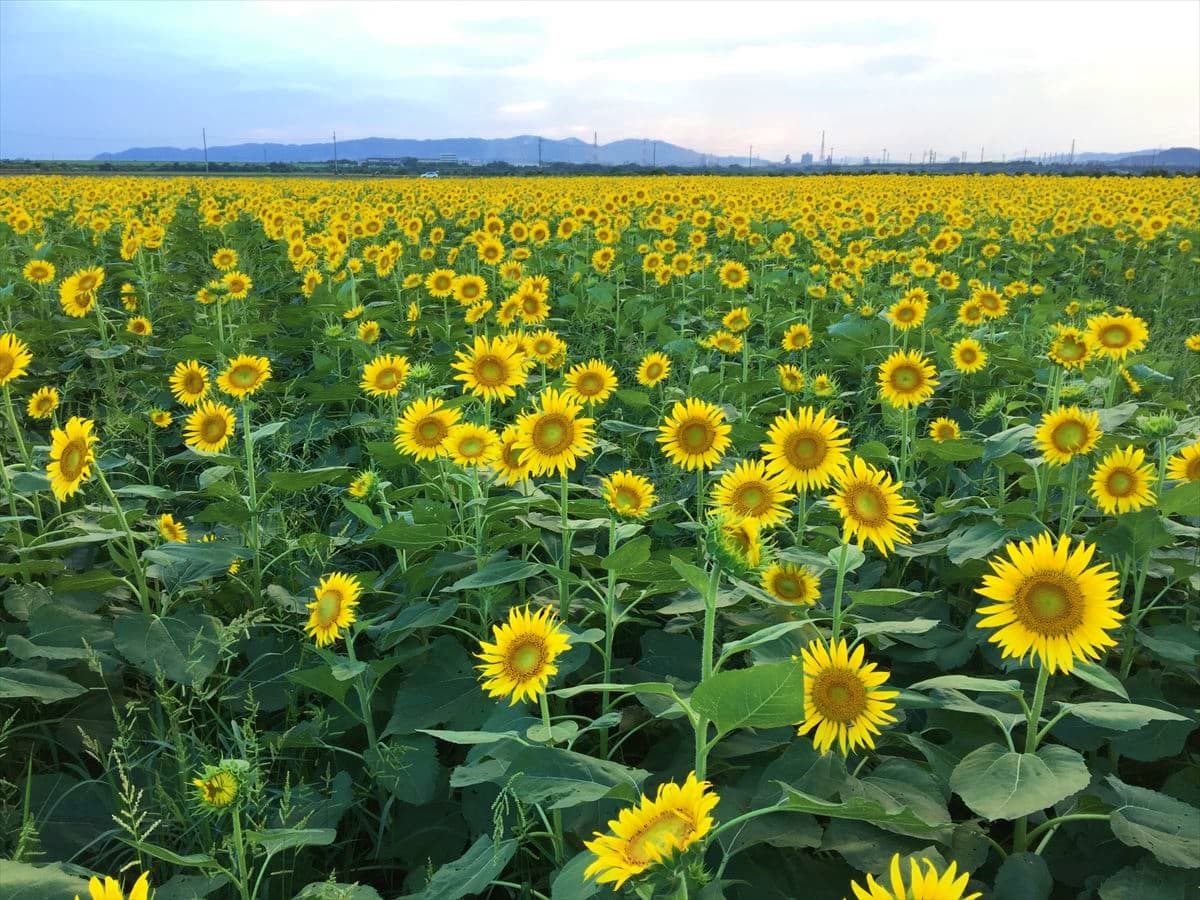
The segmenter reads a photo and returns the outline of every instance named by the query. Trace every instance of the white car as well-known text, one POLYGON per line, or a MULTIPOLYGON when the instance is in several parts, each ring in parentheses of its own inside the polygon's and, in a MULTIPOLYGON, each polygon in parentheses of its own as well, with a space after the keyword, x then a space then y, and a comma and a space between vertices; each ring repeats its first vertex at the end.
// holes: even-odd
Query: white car
POLYGON ((428 178, 438 178, 439 176, 438 172, 434 171, 430 171, 422 174, 418 177, 425 179, 428 178))

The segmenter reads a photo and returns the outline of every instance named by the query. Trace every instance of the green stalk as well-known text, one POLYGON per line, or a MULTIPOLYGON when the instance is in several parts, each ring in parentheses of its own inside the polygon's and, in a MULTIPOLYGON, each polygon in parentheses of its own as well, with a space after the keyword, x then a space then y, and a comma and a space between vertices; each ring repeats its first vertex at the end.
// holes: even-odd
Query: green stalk
POLYGON ((569 611, 570 599, 568 581, 570 562, 571 536, 568 523, 568 476, 564 470, 560 475, 560 495, 559 499, 560 513, 560 521, 561 559, 559 577, 559 614, 565 619, 569 611))
MULTIPOLYGON (((562 820, 562 814, 560 809, 552 809, 552 815, 554 852, 556 863, 561 864, 564 858, 564 842, 562 820)), ((551 732, 552 728, 547 696, 544 691, 539 694, 539 702, 543 724, 547 733, 547 743, 551 744, 551 732)))
MULTIPOLYGON (((1044 703, 1049 674, 1049 670, 1044 664, 1039 667, 1033 700, 1028 710, 1025 747, 1024 752, 1027 756, 1035 753, 1038 743, 1038 728, 1044 703)), ((1025 852, 1029 847, 1028 821, 1025 815, 1016 821, 1014 828, 1013 847, 1015 853, 1025 852)))
POLYGON ((245 845, 241 822, 240 806, 236 804, 231 814, 235 855, 237 864, 238 890, 243 900, 249 900, 250 896, 249 889, 249 873, 246 860, 245 845))
POLYGON ((831 645, 839 639, 843 612, 842 605, 849 544, 843 543, 838 557, 836 581, 832 612, 831 634, 830 641, 831 645))
POLYGON ((139 602, 145 614, 150 616, 151 612, 149 593, 143 568, 141 564, 132 532, 122 507, 98 463, 95 469, 98 481, 110 503, 113 507, 119 523, 125 534, 127 549, 137 584, 139 602))
MULTIPOLYGON (((616 626, 616 572, 610 568, 607 577, 607 586, 605 604, 605 632, 603 662, 603 684, 611 684, 612 657, 616 626)), ((610 555, 617 549, 617 524, 615 515, 610 515, 608 551, 610 555)), ((607 758, 609 739, 607 726, 600 732, 600 750, 602 758, 607 758)), ((610 692, 606 689, 601 692, 601 716, 608 712, 610 704, 610 692)))
MULTIPOLYGON (((360 709, 370 748, 375 749, 378 745, 378 740, 374 722, 369 693, 361 672, 355 678, 356 689, 360 702, 360 709)), ((358 662, 354 648, 355 635, 352 630, 347 636, 346 643, 347 655, 351 662, 356 663, 358 662)))
POLYGON ((250 548, 252 552, 254 564, 255 594, 254 602, 256 606, 261 602, 262 586, 262 569, 259 548, 259 514, 253 449, 254 449, 252 432, 250 424, 249 400, 242 399, 246 475, 250 509, 250 548))

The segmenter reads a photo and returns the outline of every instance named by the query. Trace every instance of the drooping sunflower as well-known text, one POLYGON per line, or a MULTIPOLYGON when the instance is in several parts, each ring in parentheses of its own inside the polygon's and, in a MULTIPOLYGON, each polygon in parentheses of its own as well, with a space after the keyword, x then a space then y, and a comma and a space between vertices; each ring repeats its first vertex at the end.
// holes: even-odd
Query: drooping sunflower
POLYGON ((357 326, 357 337, 364 343, 368 345, 372 345, 378 342, 381 332, 380 324, 375 320, 364 320, 357 326))
POLYGON ((193 359, 181 362, 176 365, 170 378, 170 388, 177 401, 186 406, 195 406, 206 396, 210 388, 210 383, 208 379, 209 369, 193 359))
POLYGON ((845 429, 837 419, 823 411, 806 406, 798 409, 795 413, 788 412, 778 415, 768 430, 768 440, 761 448, 770 471, 782 477, 789 488, 795 490, 827 487, 836 471, 846 464, 846 449, 850 443, 845 429))
POLYGON ((719 267, 718 276, 721 284, 730 289, 737 289, 744 288, 749 280, 749 274, 745 265, 736 261, 726 261, 719 267))
POLYGON ((272 377, 270 361, 265 357, 242 354, 229 361, 225 370, 217 377, 217 385, 224 392, 236 398, 243 399, 253 395, 272 377))
POLYGON ((696 398, 689 398, 684 401, 676 402, 670 414, 660 427, 657 441, 670 461, 684 470, 710 469, 718 462, 730 444, 729 436, 731 429, 720 407, 696 398))
POLYGON ((1166 478, 1174 480, 1191 481, 1200 481, 1200 441, 1190 445, 1184 446, 1167 460, 1166 478))
POLYGON ((396 423, 394 443, 397 450, 408 454, 419 460, 432 460, 447 453, 446 442, 450 430, 461 418, 460 409, 447 407, 435 397, 413 400, 404 410, 396 423))
POLYGON ((47 465, 47 476, 51 483, 51 488, 56 498, 61 501, 66 500, 77 492, 82 483, 91 477, 95 461, 94 445, 98 442, 94 421, 80 417, 71 417, 63 428, 54 428, 51 433, 50 459, 47 465))
POLYGON ((1090 358, 1092 351, 1092 342, 1090 336, 1075 327, 1063 327, 1058 329, 1049 349, 1047 355, 1053 362, 1065 369, 1080 369, 1084 367, 1090 358))
MULTIPOLYGON (((96 875, 89 878, 88 888, 90 900, 126 900, 118 881, 110 876, 105 876, 103 883, 96 875)), ((150 887, 149 872, 143 872, 136 880, 128 896, 128 900, 148 900, 150 887)), ((75 900, 79 900, 79 895, 75 895, 75 900)))
POLYGON ((631 878, 701 841, 712 828, 714 821, 711 814, 720 799, 707 781, 698 781, 693 771, 681 786, 672 782, 660 786, 653 800, 642 795, 636 806, 623 809, 617 819, 608 821, 609 834, 595 833, 593 840, 585 842, 585 847, 597 857, 584 872, 585 879, 594 877, 598 883, 611 883, 617 891, 631 878))
POLYGON ((503 485, 512 485, 528 477, 530 473, 529 466, 521 461, 521 452, 516 445, 519 433, 515 425, 510 425, 505 428, 500 437, 499 450, 492 464, 494 476, 497 482, 503 485))
POLYGON ((910 543, 913 530, 918 522, 916 504, 900 495, 901 482, 894 482, 890 474, 873 466, 856 456, 850 463, 835 474, 836 490, 827 500, 843 518, 843 539, 847 542, 856 538, 860 549, 868 539, 886 556, 899 543, 910 543))
POLYGON ((56 388, 49 386, 43 386, 33 393, 30 397, 27 404, 27 413, 31 418, 40 419, 48 419, 59 406, 60 397, 56 388))
POLYGON ((955 420, 945 417, 939 417, 930 423, 929 430, 929 437, 937 443, 943 443, 949 440, 955 440, 959 438, 961 434, 961 428, 955 420))
POLYGON ((643 518, 657 500, 653 484, 646 478, 631 471, 618 471, 601 480, 601 489, 605 502, 614 513, 624 518, 643 518))
POLYGON ((898 721, 889 711, 894 708, 898 691, 882 689, 888 678, 888 673, 865 661, 865 647, 861 643, 851 652, 845 638, 827 646, 823 641, 815 640, 802 649, 800 659, 803 663, 805 720, 798 727, 799 736, 812 732, 815 749, 824 755, 836 744, 844 756, 860 747, 875 749, 874 736, 880 734, 880 728, 898 721))
POLYGON ((957 862, 951 862, 944 872, 939 873, 936 866, 928 860, 923 860, 925 868, 923 872, 915 859, 910 858, 910 871, 907 882, 902 874, 900 853, 895 853, 890 861, 889 887, 882 884, 869 874, 864 888, 856 882, 850 882, 856 900, 974 900, 982 896, 979 892, 963 895, 970 879, 969 872, 958 875, 957 862))
POLYGON ((33 357, 29 348, 15 333, 7 332, 0 336, 0 385, 5 385, 26 374, 33 357))
POLYGON ((305 606, 311 612, 304 629, 306 633, 313 637, 317 646, 322 647, 332 643, 341 637, 342 632, 356 621, 356 610, 362 591, 361 583, 355 576, 339 572, 335 572, 321 578, 314 590, 315 600, 305 606))
POLYGON ((1095 468, 1091 480, 1091 493, 1098 507, 1107 514, 1120 514, 1141 509, 1154 503, 1156 496, 1153 486, 1156 479, 1154 467, 1146 463, 1144 450, 1131 447, 1115 448, 1104 457, 1095 468))
POLYGON ((1035 441, 1047 462, 1062 465, 1069 463, 1076 455, 1085 455, 1091 452, 1102 435, 1098 413, 1093 411, 1085 411, 1076 406, 1057 408, 1044 415, 1034 435, 1035 441))
POLYGON ((235 429, 235 420, 233 410, 225 404, 215 401, 203 401, 187 417, 184 427, 185 443, 195 451, 207 453, 218 453, 226 448, 235 429))
POLYGON ((456 351, 456 361, 450 366, 459 373, 452 377, 463 383, 463 390, 488 401, 505 401, 516 395, 516 387, 525 383, 527 375, 526 356, 518 343, 504 336, 491 337, 477 336, 469 349, 456 351))
POLYGON ((671 360, 666 354, 655 351, 646 354, 640 361, 636 375, 637 382, 645 387, 654 387, 670 376, 671 368, 671 360))
POLYGON ((1106 314, 1087 319, 1088 334, 1097 353, 1110 358, 1122 360, 1129 354, 1139 351, 1146 345, 1148 338, 1148 328, 1145 320, 1127 313, 1116 315, 1106 314))
POLYGON ((461 423, 451 427, 447 435, 446 444, 448 454, 454 463, 463 466, 486 466, 491 464, 499 454, 500 446, 499 438, 491 429, 472 423, 461 423))
POLYGON ((594 359, 573 366, 564 377, 565 395, 583 405, 598 405, 604 403, 612 394, 618 386, 618 380, 613 367, 599 359, 594 359))
POLYGON ((814 605, 819 598, 820 592, 819 577, 808 567, 786 562, 776 563, 769 566, 761 575, 761 585, 767 593, 784 603, 799 605, 814 605))
POLYGON ((980 629, 992 630, 987 639, 1001 648, 1003 658, 1035 656, 1052 674, 1056 671, 1071 672, 1076 660, 1099 660, 1104 650, 1117 644, 1109 632, 1116 630, 1124 619, 1118 608, 1121 601, 1116 592, 1119 576, 1105 563, 1091 565, 1095 546, 1063 536, 1056 543, 1048 533, 1028 541, 1006 545, 1007 560, 999 555, 989 560, 992 569, 976 592, 993 603, 978 607, 980 629))
POLYGON ((716 526, 717 545, 739 567, 751 570, 757 570, 762 562, 764 544, 761 534, 761 528, 757 520, 748 518, 728 519, 718 516, 714 518, 716 526))
POLYGON ((806 382, 805 375, 797 366, 789 364, 780 364, 777 368, 781 389, 786 393, 795 394, 803 390, 806 382))
POLYGON ((783 476, 769 473, 766 463, 762 460, 743 460, 732 469, 725 472, 715 485, 710 502, 727 520, 753 519, 762 527, 769 527, 782 521, 788 514, 785 504, 794 499, 783 476))
POLYGON ((740 333, 748 329, 751 323, 751 319, 749 311, 747 307, 743 306, 734 308, 724 315, 722 319, 722 323, 729 332, 736 334, 740 333))
POLYGON ((580 415, 582 408, 576 401, 552 388, 547 388, 538 397, 533 411, 521 414, 516 424, 518 434, 514 448, 520 451, 521 462, 528 466, 531 474, 542 475, 556 472, 562 476, 576 468, 579 460, 592 452, 594 445, 594 420, 580 415))
POLYGON ((788 327, 782 338, 782 348, 786 351, 798 351, 810 348, 813 340, 811 327, 802 321, 788 327))
POLYGON ((525 699, 536 700, 545 693, 549 680, 559 671, 555 660, 570 647, 567 632, 559 626, 557 617, 548 605, 534 612, 527 606, 522 608, 512 607, 505 623, 493 625, 493 642, 480 641, 480 649, 476 655, 483 663, 477 666, 484 691, 492 698, 509 696, 511 706, 525 699))
POLYGON ((879 368, 878 383, 882 398, 890 405, 896 408, 911 408, 930 399, 939 383, 936 377, 936 370, 929 360, 918 350, 907 351, 897 350, 890 355, 879 368))
POLYGON ((410 371, 410 365, 406 356, 384 354, 377 357, 364 365, 360 388, 370 396, 396 396, 405 384, 410 371))
POLYGON ((967 337, 960 340, 953 345, 951 354, 954 367, 963 374, 973 374, 980 371, 987 366, 988 354, 977 340, 967 337))

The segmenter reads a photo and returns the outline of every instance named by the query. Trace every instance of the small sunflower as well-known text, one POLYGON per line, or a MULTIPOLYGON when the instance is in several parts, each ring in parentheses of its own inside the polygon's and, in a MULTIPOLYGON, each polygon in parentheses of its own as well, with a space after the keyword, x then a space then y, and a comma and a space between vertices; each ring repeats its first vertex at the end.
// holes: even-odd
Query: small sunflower
POLYGON ((160 409, 152 409, 149 414, 149 419, 154 426, 161 429, 169 427, 173 422, 173 415, 168 411, 160 409))
POLYGON ((568 371, 564 378, 565 395, 583 405, 598 405, 604 403, 612 394, 618 386, 618 380, 615 372, 609 364, 597 359, 593 359, 583 363, 577 364, 568 371))
POLYGON ((5 385, 26 374, 29 365, 34 357, 27 346, 14 332, 0 334, 0 385, 5 385))
POLYGON ((707 781, 698 781, 694 772, 689 774, 683 784, 668 783, 660 786, 653 800, 643 795, 637 805, 621 810, 617 818, 608 822, 609 834, 595 833, 593 840, 585 842, 585 848, 597 857, 584 872, 585 879, 595 878, 599 884, 611 883, 617 891, 630 879, 700 842, 712 829, 714 822, 711 813, 720 800, 707 781))
POLYGON ((1084 367, 1092 355, 1092 340, 1088 334, 1074 327, 1063 327, 1058 329, 1049 349, 1047 355, 1054 363, 1065 369, 1080 369, 1084 367))
POLYGON ((812 331, 809 325, 799 321, 788 327, 782 339, 782 348, 786 351, 801 351, 811 347, 813 340, 812 331))
POLYGON ((1153 487, 1156 477, 1154 468, 1145 462, 1145 451, 1131 447, 1115 448, 1098 463, 1091 477, 1091 493, 1098 507, 1107 514, 1120 514, 1141 509, 1154 503, 1156 498, 1153 487))
POLYGON ((882 398, 890 405, 896 408, 911 408, 929 399, 938 385, 935 368, 921 352, 916 350, 911 351, 897 350, 890 355, 879 368, 878 383, 882 398))
POLYGON ((601 492, 606 503, 616 515, 626 518, 643 518, 656 501, 656 494, 652 483, 646 478, 631 471, 619 471, 601 480, 601 492))
POLYGON ((780 364, 777 369, 781 389, 786 393, 793 394, 798 393, 803 390, 806 382, 805 375, 797 366, 789 364, 780 364))
POLYGON ((71 417, 63 428, 54 428, 51 433, 50 460, 47 465, 47 476, 51 483, 51 488, 56 498, 61 501, 66 500, 77 492, 82 483, 91 477, 95 461, 94 445, 98 442, 98 436, 94 433, 95 423, 91 420, 79 417, 71 417))
POLYGON ((880 728, 898 721, 889 711, 894 708, 898 691, 882 689, 888 678, 888 673, 865 661, 865 647, 860 643, 852 652, 844 638, 828 646, 818 639, 802 649, 799 661, 803 662, 805 720, 797 727, 800 735, 812 732, 814 745, 818 752, 825 754, 836 744, 843 756, 861 747, 875 749, 874 736, 880 734, 880 728))
POLYGON ((177 401, 181 404, 187 406, 196 406, 207 394, 210 389, 209 374, 209 369, 193 359, 181 362, 176 365, 170 378, 170 388, 177 401))
POLYGON ((503 485, 512 485, 530 476, 530 469, 528 464, 522 462, 520 449, 516 446, 519 436, 519 432, 515 425, 510 425, 505 428, 500 437, 499 450, 492 464, 493 472, 497 482, 503 485))
POLYGON ((819 576, 807 567, 786 562, 771 564, 761 575, 761 585, 767 593, 784 603, 809 606, 815 604, 819 598, 820 590, 819 576))
POLYGON ((160 535, 166 542, 181 543, 188 543, 188 533, 185 525, 179 522, 169 513, 163 513, 157 521, 157 528, 160 535))
POLYGON ((943 443, 950 440, 957 440, 961 434, 960 426, 955 420, 945 417, 939 417, 930 423, 928 434, 931 439, 937 443, 943 443))
POLYGON ((951 353, 953 365, 960 372, 964 374, 974 374, 984 369, 987 365, 988 355, 977 340, 969 338, 963 338, 953 345, 951 353))
POLYGON ((744 460, 723 474, 714 488, 710 503, 728 520, 754 519, 761 527, 769 527, 782 521, 789 514, 785 505, 795 498, 788 488, 788 483, 784 476, 769 473, 767 465, 763 460, 744 460))
POLYGON ((356 621, 355 610, 362 592, 362 587, 356 576, 335 572, 321 578, 314 590, 315 599, 305 607, 311 611, 304 630, 313 637, 318 648, 329 645, 341 637, 343 631, 356 621))
POLYGON ((1189 481, 1200 481, 1200 441, 1183 447, 1167 460, 1166 478, 1174 480, 1189 481))
POLYGON ((730 289, 737 289, 744 288, 749 280, 749 274, 745 265, 736 261, 727 261, 718 268, 718 277, 722 285, 730 289))
POLYGON ((493 626, 493 642, 480 641, 480 649, 476 656, 484 662, 478 666, 483 690, 492 698, 509 697, 511 706, 524 699, 535 700, 545 693, 549 680, 559 672, 555 660, 569 648, 568 634, 559 626, 556 615, 549 606, 532 613, 528 606, 522 608, 512 607, 506 623, 493 626))
POLYGON ((515 396, 516 388, 524 384, 527 377, 526 355, 517 343, 505 336, 490 338, 477 336, 469 349, 456 351, 456 361, 450 366, 459 373, 452 377, 463 383, 463 390, 486 400, 503 402, 515 396))
POLYGON ((218 453, 226 448, 235 429, 235 420, 233 410, 225 404, 214 401, 203 401, 187 417, 184 428, 185 443, 195 451, 207 453, 218 453))
POLYGON ((439 400, 432 397, 411 401, 396 422, 394 443, 397 450, 408 454, 419 460, 432 460, 447 453, 446 443, 450 429, 461 420, 461 412, 456 408, 448 408, 439 400))
POLYGON ((374 320, 365 320, 357 326, 357 337, 364 343, 368 345, 372 345, 378 342, 381 332, 380 326, 378 322, 374 320))
POLYGON ((223 272, 227 272, 235 268, 238 264, 238 254, 234 249, 226 247, 216 249, 211 259, 213 266, 223 272))
POLYGON ((45 285, 53 281, 56 271, 54 265, 46 260, 34 259, 28 261, 22 269, 22 275, 30 284, 45 285))
POLYGON ((1116 315, 1105 314, 1088 319, 1087 324, 1088 333, 1098 354, 1111 358, 1121 360, 1129 354, 1140 350, 1146 345, 1149 332, 1145 320, 1127 313, 1116 315))
POLYGON ((224 371, 217 377, 217 385, 224 392, 236 398, 245 399, 255 393, 273 376, 268 358, 242 354, 231 360, 224 371))
POLYGON ((894 482, 890 474, 874 467, 857 456, 834 476, 837 486, 828 501, 843 518, 843 539, 848 542, 855 538, 860 547, 869 539, 884 556, 891 552, 897 543, 910 543, 912 532, 918 522, 916 504, 900 495, 901 482, 894 482))
POLYGON ((768 441, 762 445, 762 452, 772 473, 782 476, 792 490, 827 487, 836 471, 846 464, 847 457, 846 450, 850 442, 845 429, 837 419, 823 411, 806 406, 798 409, 795 413, 788 412, 778 415, 768 430, 768 441))
POLYGON ((241 784, 238 775, 228 767, 217 767, 209 766, 191 783, 197 790, 197 799, 203 807, 215 811, 223 810, 238 800, 241 790, 241 784))
POLYGON ((1185 343, 1186 348, 1195 352, 1200 352, 1200 331, 1187 337, 1185 343))
POLYGON ((730 444, 731 427, 726 421, 724 413, 718 406, 696 398, 689 398, 684 401, 676 402, 670 414, 659 428, 658 443, 662 445, 662 450, 671 462, 685 470, 710 469, 718 462, 730 444))
POLYGON ((580 458, 590 455, 594 447, 594 419, 580 416, 583 408, 564 393, 560 393, 553 388, 547 388, 538 397, 533 411, 521 414, 516 424, 518 433, 514 448, 520 451, 521 462, 529 467, 531 474, 542 475, 557 472, 561 475, 574 470, 580 458))
POLYGON ((928 308, 927 303, 917 301, 906 297, 895 302, 887 311, 888 319, 898 331, 908 331, 921 325, 926 316, 928 308))
POLYGON ((391 397, 397 395, 403 387, 409 375, 410 367, 407 357, 386 354, 377 357, 364 365, 360 388, 370 396, 386 396, 391 397))
POLYGON ((732 333, 737 334, 747 330, 751 324, 751 319, 749 311, 747 307, 743 306, 734 308, 724 315, 722 319, 722 323, 727 330, 732 333))
POLYGON ((454 463, 463 466, 487 466, 494 462, 500 452, 500 441, 496 434, 486 427, 472 423, 461 423, 451 427, 447 435, 446 444, 448 454, 454 463))
POLYGON ((975 591, 993 603, 979 606, 979 628, 991 631, 987 639, 1001 648, 1003 657, 1023 660, 1032 654, 1051 671, 1071 672, 1076 660, 1099 660, 1102 651, 1117 644, 1109 633, 1119 627, 1124 617, 1119 611, 1121 599, 1116 593, 1118 575, 1106 564, 1091 565, 1095 550, 1094 545, 1062 536, 1056 545, 1048 533, 1028 541, 1006 545, 1007 560, 997 555, 989 561, 993 573, 984 576, 983 585, 975 591))
POLYGON ((637 382, 646 388, 654 387, 670 376, 671 369, 671 360, 666 354, 659 352, 650 352, 643 357, 639 364, 636 375, 637 382))
POLYGON ((982 305, 977 299, 969 299, 960 304, 956 317, 959 324, 969 327, 974 327, 980 324, 984 319, 984 314, 982 305))
POLYGON ((1098 413, 1082 410, 1077 405, 1053 410, 1045 414, 1034 435, 1035 441, 1047 462, 1062 465, 1069 463, 1076 455, 1085 455, 1091 452, 1102 435, 1098 413))
POLYGON ((907 880, 903 877, 900 854, 896 852, 891 859, 888 886, 881 884, 871 875, 867 876, 865 888, 855 882, 850 883, 856 900, 975 900, 983 895, 979 893, 964 894, 970 879, 969 873, 958 874, 957 863, 951 862, 944 872, 939 873, 936 866, 928 860, 923 860, 925 867, 923 871, 915 859, 910 858, 910 872, 907 880))
POLYGON ((526 335, 525 344, 528 354, 537 362, 547 365, 557 357, 566 353, 566 344, 555 332, 544 329, 526 335))
POLYGON ((253 287, 253 281, 249 276, 234 269, 225 273, 221 279, 221 283, 227 291, 230 299, 245 299, 253 287))
POLYGON ((27 414, 31 417, 37 419, 49 419, 59 405, 60 397, 56 388, 49 386, 43 386, 33 393, 30 397, 27 404, 27 414))
POLYGON ((141 337, 146 337, 151 335, 153 331, 152 324, 149 319, 143 316, 136 316, 129 319, 126 325, 126 331, 131 334, 141 337))

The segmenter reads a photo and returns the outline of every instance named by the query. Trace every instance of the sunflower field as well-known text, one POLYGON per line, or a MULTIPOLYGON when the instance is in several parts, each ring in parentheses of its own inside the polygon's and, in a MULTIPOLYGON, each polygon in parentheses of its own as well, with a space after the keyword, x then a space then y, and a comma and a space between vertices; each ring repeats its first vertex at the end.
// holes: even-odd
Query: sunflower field
POLYGON ((830 898, 1179 900, 1200 895, 1200 186, 1196 179, 832 175, 809 177, 633 177, 404 180, 9 176, 0 180, 0 600, 0 897, 24 900, 340 900, 496 898, 830 898))

